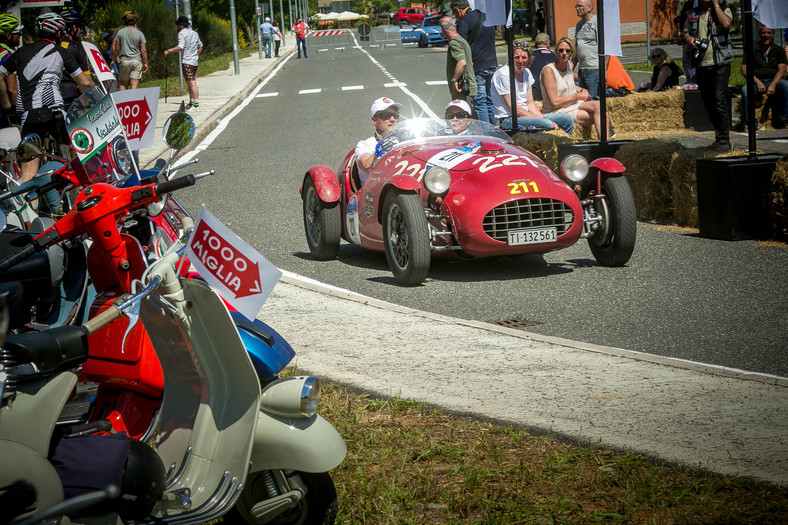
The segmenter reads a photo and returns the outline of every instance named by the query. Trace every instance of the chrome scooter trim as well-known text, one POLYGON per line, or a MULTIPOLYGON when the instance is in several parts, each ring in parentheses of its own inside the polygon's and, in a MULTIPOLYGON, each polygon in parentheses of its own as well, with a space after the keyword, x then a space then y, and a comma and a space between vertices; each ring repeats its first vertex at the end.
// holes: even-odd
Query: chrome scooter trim
POLYGON ((180 467, 174 477, 170 478, 175 468, 175 463, 171 464, 167 474, 168 483, 164 490, 170 489, 174 484, 178 482, 181 477, 188 466, 191 456, 192 448, 193 447, 189 446, 186 451, 184 455, 183 461, 181 463, 180 467))
POLYGON ((180 516, 175 516, 171 519, 165 518, 161 521, 175 525, 185 525, 195 523, 205 523, 223 515, 234 505, 240 495, 244 485, 236 476, 230 477, 230 471, 225 471, 222 480, 217 488, 207 501, 200 507, 180 516))

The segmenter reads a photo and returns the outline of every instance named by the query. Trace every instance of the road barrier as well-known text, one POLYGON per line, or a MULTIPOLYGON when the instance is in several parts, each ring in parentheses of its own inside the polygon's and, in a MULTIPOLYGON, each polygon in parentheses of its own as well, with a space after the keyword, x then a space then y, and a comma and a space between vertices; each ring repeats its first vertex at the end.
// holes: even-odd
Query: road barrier
POLYGON ((373 28, 370 37, 370 47, 379 47, 383 49, 386 47, 402 45, 400 33, 400 28, 396 26, 388 26, 383 28, 379 27, 373 28))
POLYGON ((349 30, 345 29, 328 29, 324 30, 313 30, 307 36, 307 49, 315 48, 317 52, 339 51, 343 52, 353 46, 353 40, 349 30))

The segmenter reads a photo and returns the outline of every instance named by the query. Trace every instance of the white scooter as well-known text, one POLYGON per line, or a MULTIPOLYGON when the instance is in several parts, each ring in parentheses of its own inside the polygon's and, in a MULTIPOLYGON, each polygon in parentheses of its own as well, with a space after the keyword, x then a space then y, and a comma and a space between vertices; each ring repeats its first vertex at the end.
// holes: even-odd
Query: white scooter
MULTIPOLYGON (((334 428, 316 413, 321 390, 316 377, 287 377, 270 382, 261 392, 259 380, 230 315, 219 296, 199 280, 180 279, 174 270, 179 258, 174 249, 150 267, 143 278, 145 289, 132 296, 122 296, 112 307, 80 327, 66 326, 43 333, 8 335, 0 359, 0 467, 0 501, 25 501, 15 494, 35 494, 35 503, 23 506, 12 523, 38 523, 54 517, 67 516, 70 523, 204 523, 229 513, 247 523, 333 523, 337 509, 336 493, 329 471, 339 465, 346 455, 346 445, 334 428), (60 478, 48 459, 55 423, 77 380, 74 368, 87 358, 87 336, 123 314, 131 320, 138 316, 148 332, 164 372, 164 398, 158 431, 148 450, 156 451, 153 457, 137 458, 138 466, 132 469, 129 457, 117 504, 101 516, 73 517, 79 508, 89 516, 97 501, 106 499, 113 489, 65 500, 60 478)), ((88 465, 92 459, 88 453, 84 459, 88 465)))

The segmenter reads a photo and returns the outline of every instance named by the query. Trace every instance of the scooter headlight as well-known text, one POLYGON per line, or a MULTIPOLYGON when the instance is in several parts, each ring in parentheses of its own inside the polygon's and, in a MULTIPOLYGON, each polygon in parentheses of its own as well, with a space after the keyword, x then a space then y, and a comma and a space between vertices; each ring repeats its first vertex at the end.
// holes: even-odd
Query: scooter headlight
POLYGON ((111 157, 113 164, 116 169, 115 180, 121 180, 128 176, 132 170, 132 154, 127 145, 126 140, 122 137, 117 137, 111 142, 110 151, 111 157))
POLYGON ((561 175, 567 180, 571 182, 578 182, 584 179, 588 172, 588 163, 586 159, 580 155, 574 154, 566 157, 562 162, 560 167, 561 175))
POLYGON ((449 173, 446 169, 439 167, 432 167, 425 172, 424 179, 424 185, 427 190, 434 194, 440 195, 448 191, 451 181, 451 177, 449 173))
POLYGON ((278 416, 292 418, 311 417, 316 413, 320 398, 320 384, 318 378, 312 376, 290 377, 277 380, 271 383, 263 390, 261 400, 261 409, 278 416))

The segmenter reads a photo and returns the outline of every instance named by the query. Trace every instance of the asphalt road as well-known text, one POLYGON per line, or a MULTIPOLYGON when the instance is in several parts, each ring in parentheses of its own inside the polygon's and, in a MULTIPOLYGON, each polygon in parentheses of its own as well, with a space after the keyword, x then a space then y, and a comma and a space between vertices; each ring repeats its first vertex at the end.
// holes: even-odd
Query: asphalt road
POLYGON ((385 301, 450 316, 486 322, 512 318, 524 320, 531 332, 630 350, 788 377, 788 249, 746 241, 730 242, 703 239, 693 234, 640 223, 636 251, 627 267, 610 269, 597 265, 584 241, 569 249, 540 256, 464 261, 434 261, 427 283, 414 289, 396 286, 383 256, 343 243, 337 260, 321 263, 311 260, 304 237, 298 189, 307 167, 320 163, 336 169, 345 153, 372 132, 368 109, 372 100, 385 94, 406 105, 403 115, 441 114, 449 96, 445 81, 445 48, 422 48, 400 47, 312 51, 308 60, 291 59, 200 157, 200 170, 215 168, 218 176, 179 194, 189 209, 196 210, 202 202, 238 234, 280 268, 385 301))

